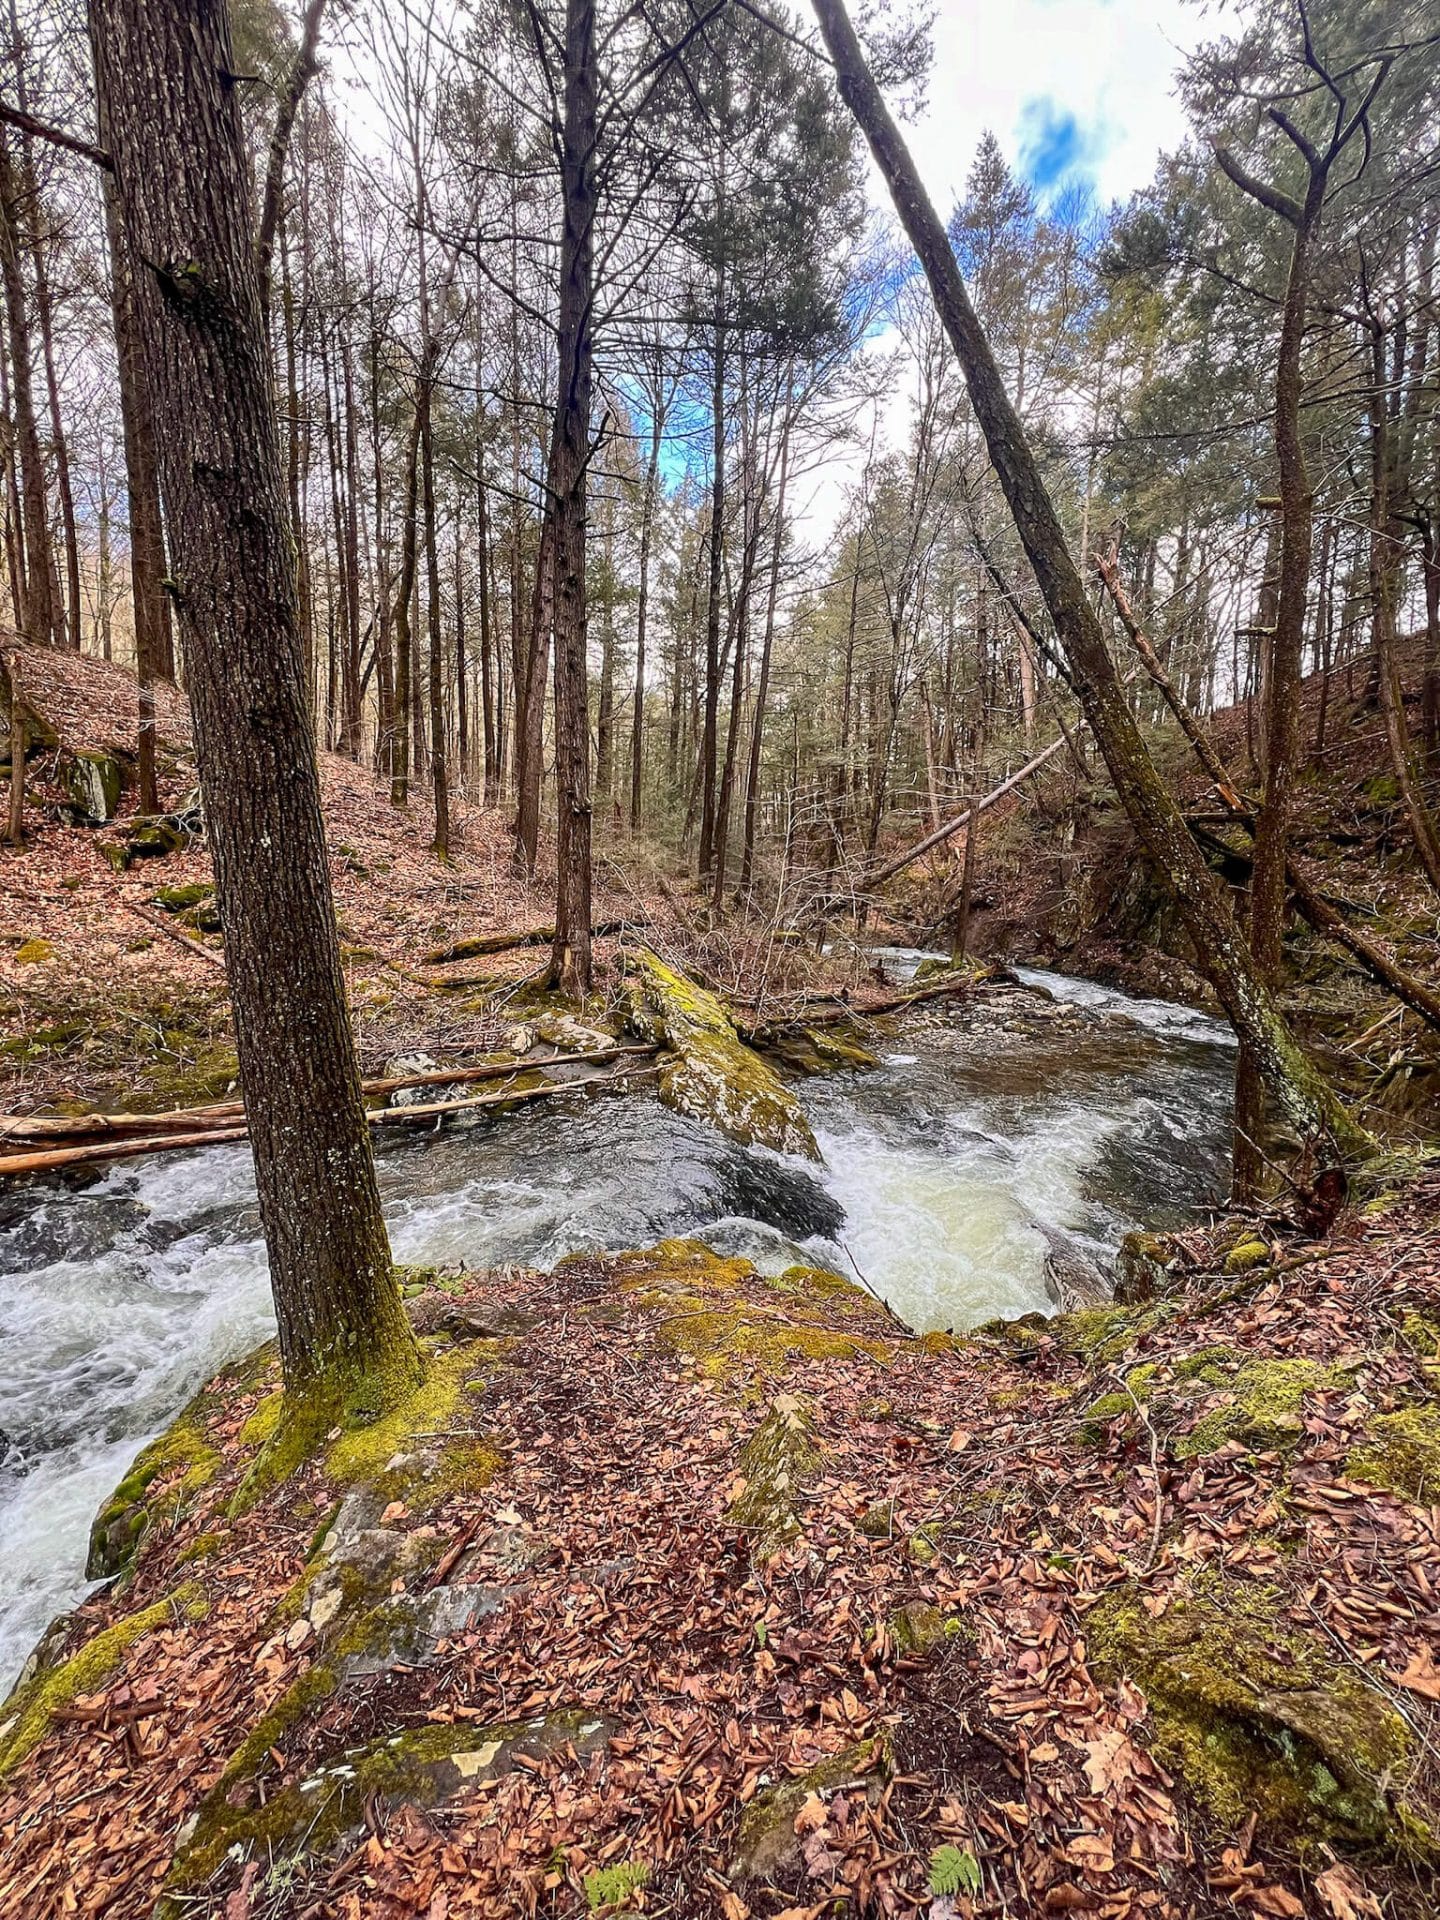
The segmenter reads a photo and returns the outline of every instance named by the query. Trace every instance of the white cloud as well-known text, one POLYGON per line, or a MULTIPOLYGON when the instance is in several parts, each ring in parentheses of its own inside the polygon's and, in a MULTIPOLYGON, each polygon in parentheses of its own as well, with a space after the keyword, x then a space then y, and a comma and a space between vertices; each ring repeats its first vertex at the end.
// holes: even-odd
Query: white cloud
POLYGON ((1150 178, 1158 152, 1179 142, 1186 123, 1173 89, 1182 52, 1199 38, 1197 11, 1182 0, 939 0, 934 29, 935 55, 924 116, 906 131, 932 196, 945 213, 960 194, 978 141, 987 128, 994 132, 1012 165, 1020 156, 1027 106, 1045 100, 1057 114, 1071 114, 1100 147, 1093 171, 1101 200, 1125 196, 1150 178))

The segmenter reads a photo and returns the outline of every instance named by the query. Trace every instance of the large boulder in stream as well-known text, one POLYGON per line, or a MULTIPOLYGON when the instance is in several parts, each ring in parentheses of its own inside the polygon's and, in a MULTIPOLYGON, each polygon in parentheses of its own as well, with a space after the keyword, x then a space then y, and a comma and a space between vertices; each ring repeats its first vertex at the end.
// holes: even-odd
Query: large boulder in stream
POLYGON ((660 1098, 676 1110, 709 1123, 744 1146, 756 1144, 818 1160, 821 1156, 809 1123, 795 1097, 766 1062, 742 1042, 718 997, 662 962, 649 950, 641 950, 636 960, 637 978, 632 994, 632 1022, 642 1033, 670 1049, 660 1066, 660 1098))

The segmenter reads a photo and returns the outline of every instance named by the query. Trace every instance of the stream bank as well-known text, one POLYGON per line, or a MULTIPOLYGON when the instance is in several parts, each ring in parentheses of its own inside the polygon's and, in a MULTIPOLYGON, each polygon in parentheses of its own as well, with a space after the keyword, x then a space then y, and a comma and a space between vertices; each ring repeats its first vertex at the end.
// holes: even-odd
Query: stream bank
POLYGON ((688 1241, 534 1268, 410 1277, 431 1373, 415 1403, 368 1432, 335 1436, 307 1466, 244 1513, 233 1498, 279 1407, 273 1351, 222 1374, 132 1476, 102 1531, 118 1578, 54 1631, 36 1671, 0 1718, 0 1817, 8 1917, 66 1902, 79 1914, 292 1916, 635 1911, 737 1920, 790 1912, 1209 1914, 1312 1914, 1430 1914, 1435 1845, 1437 1359, 1440 1330, 1433 1178, 1385 1213, 1350 1219, 1332 1242, 1192 1265, 1182 1293, 969 1334, 909 1337, 859 1288, 814 1267, 768 1275, 688 1241))

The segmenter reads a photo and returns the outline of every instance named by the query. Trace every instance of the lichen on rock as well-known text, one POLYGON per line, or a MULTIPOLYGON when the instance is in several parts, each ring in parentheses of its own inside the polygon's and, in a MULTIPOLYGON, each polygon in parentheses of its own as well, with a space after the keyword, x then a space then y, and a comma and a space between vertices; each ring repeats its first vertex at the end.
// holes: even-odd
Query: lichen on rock
POLYGON ((760 1145, 817 1160, 821 1157, 811 1128, 801 1108, 774 1070, 742 1041, 718 997, 662 963, 653 953, 643 949, 636 958, 637 979, 632 998, 634 1024, 643 1034, 661 1040, 669 1052, 659 1065, 660 1098, 678 1111, 707 1122, 743 1145, 760 1145))

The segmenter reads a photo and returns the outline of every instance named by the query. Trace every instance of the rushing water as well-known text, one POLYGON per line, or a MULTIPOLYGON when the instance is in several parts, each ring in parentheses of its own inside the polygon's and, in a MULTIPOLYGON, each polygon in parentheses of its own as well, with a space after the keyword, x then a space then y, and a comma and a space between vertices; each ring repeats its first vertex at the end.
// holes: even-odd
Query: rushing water
MULTIPOLYGON (((628 1247, 687 1232, 774 1270, 800 1257, 860 1275, 914 1327, 965 1326, 1054 1304, 1045 1276, 1048 1228, 1102 1262, 1130 1226, 1180 1218, 1215 1191, 1223 1165, 1230 1082, 1229 1030, 1177 1006, 1132 999, 1056 975, 1025 974, 1085 1016, 1008 1028, 1003 1006, 974 1026, 943 1021, 908 1032, 878 1072, 823 1077, 800 1088, 825 1156, 825 1168, 741 1149, 646 1097, 595 1101, 562 1114, 536 1108, 499 1123, 385 1145, 379 1172, 397 1259, 435 1264, 519 1261, 545 1266, 574 1249, 628 1247)), ((121 1164, 84 1188, 29 1187, 0 1199, 0 1693, 49 1619, 84 1594, 83 1565, 90 1519, 138 1449, 216 1368, 274 1329, 247 1147, 239 1144, 121 1164)), ((903 976, 920 956, 894 952, 888 962, 903 976)))

